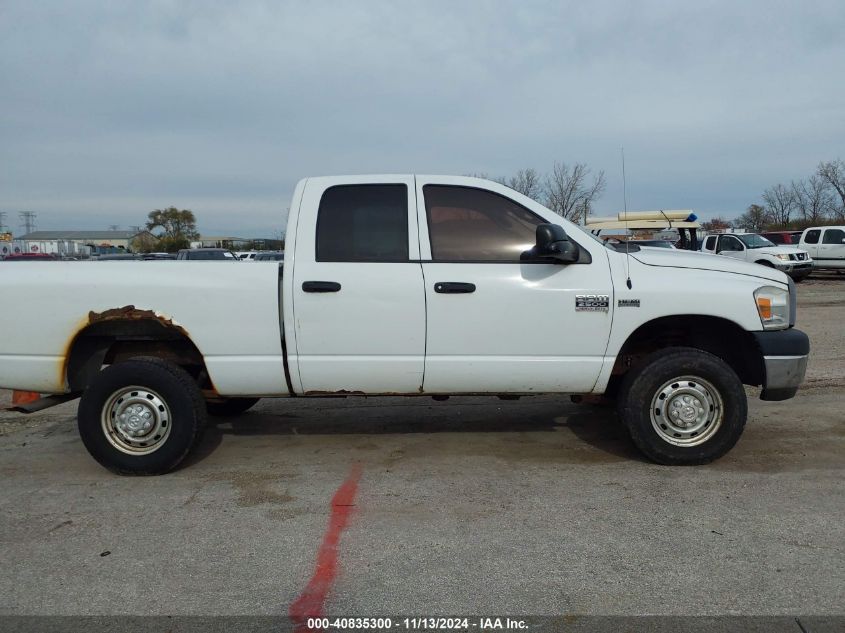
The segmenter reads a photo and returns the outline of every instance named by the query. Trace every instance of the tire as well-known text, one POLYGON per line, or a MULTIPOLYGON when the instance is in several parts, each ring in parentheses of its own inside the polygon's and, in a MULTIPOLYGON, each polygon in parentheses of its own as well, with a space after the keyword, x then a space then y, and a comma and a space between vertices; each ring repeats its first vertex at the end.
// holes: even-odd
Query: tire
POLYGON ((78 410, 78 428, 84 445, 95 460, 108 469, 120 474, 145 475, 163 474, 176 468, 199 442, 206 423, 206 406, 199 387, 187 372, 175 364, 154 357, 141 357, 112 365, 101 371, 82 395, 78 410))
POLYGON ((248 410, 258 402, 260 398, 226 398, 226 399, 211 401, 206 401, 206 408, 208 415, 219 417, 231 417, 236 416, 248 410))
POLYGON ((747 401, 742 382, 730 366, 718 357, 698 349, 682 347, 674 347, 655 352, 641 365, 628 372, 621 385, 618 402, 618 413, 637 447, 651 460, 665 465, 693 465, 706 464, 726 454, 736 443, 743 432, 747 417, 747 401))

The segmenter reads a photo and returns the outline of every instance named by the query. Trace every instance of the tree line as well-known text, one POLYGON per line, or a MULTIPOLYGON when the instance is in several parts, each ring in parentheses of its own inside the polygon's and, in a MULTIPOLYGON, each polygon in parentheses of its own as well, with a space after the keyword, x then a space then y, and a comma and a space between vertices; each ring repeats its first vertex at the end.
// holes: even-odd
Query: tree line
POLYGON ((576 223, 583 223, 592 210, 594 202, 600 198, 607 186, 603 169, 594 174, 585 163, 575 163, 571 165, 561 162, 555 162, 550 172, 543 174, 532 168, 519 169, 514 175, 507 177, 491 177, 486 174, 468 174, 477 177, 489 179, 504 185, 542 204, 559 215, 576 223))
MULTIPOLYGON (((779 183, 764 190, 761 196, 762 204, 754 203, 733 224, 737 227, 752 231, 800 229, 815 225, 834 224, 845 224, 845 162, 840 159, 819 163, 814 173, 808 177, 786 185, 779 183)), ((730 224, 722 218, 714 218, 713 222, 719 222, 726 225, 730 224)))

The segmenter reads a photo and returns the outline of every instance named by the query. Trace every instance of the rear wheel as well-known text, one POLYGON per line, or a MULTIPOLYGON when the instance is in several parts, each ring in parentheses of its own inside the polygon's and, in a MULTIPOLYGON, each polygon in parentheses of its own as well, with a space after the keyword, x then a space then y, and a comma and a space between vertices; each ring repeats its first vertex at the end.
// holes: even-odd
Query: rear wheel
POLYGON ((698 349, 677 347, 656 352, 641 365, 627 373, 621 386, 618 404, 619 415, 628 428, 634 442, 643 453, 655 462, 672 465, 690 465, 707 463, 724 455, 735 445, 742 433, 747 417, 747 401, 742 383, 731 367, 718 357, 698 349))
POLYGON ((206 401, 206 408, 209 415, 217 417, 230 417, 238 415, 246 411, 258 402, 260 398, 226 398, 224 399, 210 400, 206 401))
POLYGON ((206 422, 205 404, 200 390, 193 378, 179 366, 157 358, 144 358, 133 359, 110 366, 99 373, 83 394, 78 409, 78 428, 84 444, 89 452, 100 464, 113 471, 123 474, 160 474, 173 470, 199 441, 206 422))

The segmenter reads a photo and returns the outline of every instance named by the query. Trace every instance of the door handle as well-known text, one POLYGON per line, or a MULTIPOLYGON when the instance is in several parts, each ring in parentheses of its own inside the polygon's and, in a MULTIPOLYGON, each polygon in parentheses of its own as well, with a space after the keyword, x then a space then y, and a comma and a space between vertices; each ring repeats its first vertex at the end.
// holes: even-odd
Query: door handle
POLYGON ((434 286, 434 292, 446 294, 458 294, 473 293, 476 289, 475 284, 462 282, 437 282, 434 286))
POLYGON ((302 289, 304 292, 315 293, 324 293, 337 292, 341 290, 341 284, 336 282, 328 281, 306 281, 302 283, 302 289))

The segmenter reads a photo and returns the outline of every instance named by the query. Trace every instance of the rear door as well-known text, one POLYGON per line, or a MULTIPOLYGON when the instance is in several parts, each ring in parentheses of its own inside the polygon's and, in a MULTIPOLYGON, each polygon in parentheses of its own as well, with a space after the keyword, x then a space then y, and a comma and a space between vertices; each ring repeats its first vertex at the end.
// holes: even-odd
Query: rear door
POLYGON ((605 247, 585 238, 586 263, 566 265, 520 261, 520 254, 535 244, 536 225, 548 222, 527 198, 517 203, 503 186, 500 191, 462 185, 462 179, 429 179, 417 176, 417 188, 421 250, 428 318, 424 389, 426 393, 589 392, 595 384, 601 369, 612 320, 613 290, 605 247))
POLYGON ((831 268, 845 268, 845 230, 838 227, 829 227, 824 229, 818 249, 817 259, 819 260, 819 265, 831 268))
POLYGON ((422 387, 425 350, 425 298, 420 261, 413 177, 382 176, 378 177, 322 178, 310 179, 305 183, 297 222, 292 290, 296 340, 288 348, 290 366, 297 368, 303 392, 417 393, 422 387))

